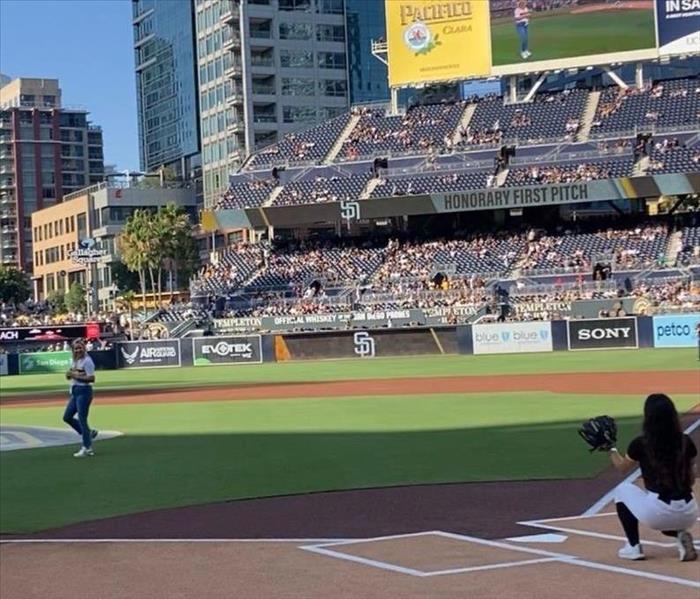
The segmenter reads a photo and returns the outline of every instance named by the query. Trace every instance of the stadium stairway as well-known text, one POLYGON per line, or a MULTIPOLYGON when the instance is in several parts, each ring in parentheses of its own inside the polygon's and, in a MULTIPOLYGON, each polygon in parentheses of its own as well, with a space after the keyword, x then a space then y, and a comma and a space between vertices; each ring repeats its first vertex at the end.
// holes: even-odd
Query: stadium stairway
POLYGON ((682 231, 675 231, 669 235, 668 243, 665 256, 665 264, 669 266, 676 264, 678 256, 681 251, 683 246, 682 237, 682 231))
POLYGON ((267 199, 262 205, 264 207, 268 207, 272 205, 283 189, 283 185, 277 185, 272 191, 267 199))
POLYGON ((503 168, 498 174, 496 177, 495 183, 494 187, 500 187, 504 185, 506 181, 509 172, 509 168, 503 168))
POLYGON ((467 129, 477 107, 477 103, 469 103, 466 107, 458 124, 455 131, 452 136, 451 140, 454 145, 458 144, 462 138, 461 131, 467 129))
POLYGON ((380 183, 381 179, 374 177, 367 182, 365 187, 359 196, 359 199, 366 199, 370 198, 373 191, 377 186, 380 183))
POLYGON ((633 176, 642 176, 646 174, 649 167, 650 161, 649 156, 641 156, 634 165, 632 173, 633 176))
POLYGON ((340 152, 344 143, 362 116, 358 114, 353 114, 349 121, 328 153, 321 163, 326 164, 331 164, 340 152))
POLYGON ((587 104, 582 116, 582 121, 575 141, 582 142, 588 141, 592 125, 597 109, 601 95, 601 91, 593 91, 588 94, 587 104))

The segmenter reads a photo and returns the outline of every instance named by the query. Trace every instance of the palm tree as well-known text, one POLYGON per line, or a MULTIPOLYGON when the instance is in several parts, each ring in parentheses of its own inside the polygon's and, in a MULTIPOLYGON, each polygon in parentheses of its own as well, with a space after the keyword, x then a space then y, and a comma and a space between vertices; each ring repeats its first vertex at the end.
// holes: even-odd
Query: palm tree
POLYGON ((135 301, 136 297, 135 292, 131 290, 127 290, 115 299, 117 304, 127 308, 129 313, 129 328, 130 340, 133 340, 133 305, 135 301))
POLYGON ((138 273, 141 289, 143 310, 145 315, 146 299, 146 271, 152 261, 151 255, 152 253, 151 214, 145 210, 137 209, 127 221, 125 225, 124 230, 119 239, 119 244, 122 260, 129 270, 138 273))

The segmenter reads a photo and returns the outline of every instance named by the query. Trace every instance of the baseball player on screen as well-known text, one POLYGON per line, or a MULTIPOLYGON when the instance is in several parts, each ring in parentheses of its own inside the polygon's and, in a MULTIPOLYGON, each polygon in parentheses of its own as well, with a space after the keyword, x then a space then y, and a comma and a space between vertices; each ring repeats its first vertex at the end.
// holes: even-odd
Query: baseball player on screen
POLYGON ((528 36, 530 11, 525 0, 518 0, 516 7, 514 11, 514 16, 517 34, 520 41, 520 55, 522 59, 526 59, 531 56, 531 52, 529 51, 528 36))

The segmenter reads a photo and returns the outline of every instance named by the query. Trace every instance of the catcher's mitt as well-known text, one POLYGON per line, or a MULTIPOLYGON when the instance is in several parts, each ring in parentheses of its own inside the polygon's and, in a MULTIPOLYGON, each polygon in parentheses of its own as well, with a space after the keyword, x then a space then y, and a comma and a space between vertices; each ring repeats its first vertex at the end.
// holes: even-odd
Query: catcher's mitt
POLYGON ((591 448, 590 451, 608 451, 616 446, 617 436, 617 427, 614 419, 608 416, 598 416, 583 423, 578 433, 591 448))

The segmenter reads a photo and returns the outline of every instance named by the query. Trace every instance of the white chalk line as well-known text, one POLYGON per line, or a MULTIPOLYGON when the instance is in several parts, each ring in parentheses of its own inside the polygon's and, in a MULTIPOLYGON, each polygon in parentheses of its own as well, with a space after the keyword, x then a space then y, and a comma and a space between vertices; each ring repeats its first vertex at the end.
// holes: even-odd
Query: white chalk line
POLYGON ((136 543, 147 544, 170 543, 298 543, 324 543, 341 541, 352 541, 356 539, 321 538, 249 538, 245 539, 227 538, 146 538, 142 539, 134 538, 94 538, 90 539, 70 538, 63 539, 59 538, 24 538, 22 539, 0 539, 0 544, 88 544, 111 543, 136 543))

